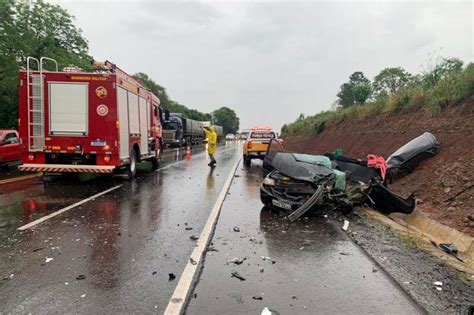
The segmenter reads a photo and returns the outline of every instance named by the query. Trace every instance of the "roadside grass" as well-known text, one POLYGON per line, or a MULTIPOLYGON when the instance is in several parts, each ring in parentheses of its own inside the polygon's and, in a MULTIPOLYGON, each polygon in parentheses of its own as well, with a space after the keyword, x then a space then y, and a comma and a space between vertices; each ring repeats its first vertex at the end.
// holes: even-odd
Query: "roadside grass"
POLYGON ((393 231, 394 235, 405 244, 410 248, 413 248, 418 249, 422 248, 422 242, 418 236, 407 233, 394 230, 393 231))
POLYGON ((417 110, 423 110, 432 115, 438 115, 443 107, 452 106, 456 106, 474 94, 474 63, 470 63, 461 70, 452 72, 447 74, 436 82, 428 84, 422 77, 396 92, 390 95, 380 95, 376 97, 371 101, 362 105, 355 105, 345 108, 328 111, 324 111, 312 116, 298 118, 295 122, 285 125, 282 129, 282 137, 292 136, 309 137, 322 133, 327 127, 334 126, 349 120, 359 120, 374 116, 381 114, 389 115, 399 113, 404 113, 417 110))

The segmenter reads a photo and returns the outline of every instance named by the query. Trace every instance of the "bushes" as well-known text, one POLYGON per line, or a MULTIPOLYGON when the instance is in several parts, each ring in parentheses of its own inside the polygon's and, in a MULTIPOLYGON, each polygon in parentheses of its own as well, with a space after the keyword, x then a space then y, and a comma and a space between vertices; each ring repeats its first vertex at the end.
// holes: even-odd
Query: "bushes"
POLYGON ((296 121, 285 126, 284 131, 282 128, 282 136, 294 135, 301 136, 309 136, 322 133, 329 125, 336 125, 347 120, 354 120, 361 119, 384 113, 388 114, 400 112, 404 112, 415 109, 423 109, 430 113, 438 114, 444 106, 454 106, 462 102, 472 95, 474 95, 474 63, 470 63, 463 69, 456 67, 450 71, 445 71, 441 77, 436 69, 428 73, 392 94, 388 95, 383 93, 378 95, 373 101, 362 105, 356 105, 331 111, 325 111, 305 118, 301 117, 296 121), (436 70, 436 76, 431 73, 436 70))

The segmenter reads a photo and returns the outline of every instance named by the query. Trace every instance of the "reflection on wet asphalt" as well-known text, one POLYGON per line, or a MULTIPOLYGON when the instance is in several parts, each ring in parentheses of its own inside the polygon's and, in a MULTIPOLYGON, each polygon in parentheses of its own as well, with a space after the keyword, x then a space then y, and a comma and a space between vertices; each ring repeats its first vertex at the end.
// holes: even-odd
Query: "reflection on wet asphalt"
POLYGON ((203 270, 187 309, 187 314, 260 314, 265 306, 281 314, 407 314, 420 313, 420 309, 381 271, 356 247, 340 229, 323 217, 314 217, 289 224, 282 214, 262 207, 259 197, 259 184, 261 180, 261 163, 252 161, 252 166, 246 169, 239 168, 223 207, 211 245, 218 251, 209 251, 206 256, 203 270), (234 271, 246 279, 244 282, 230 275, 234 271), (235 258, 246 259, 239 265, 229 262, 235 258), (236 225, 241 232, 233 231, 236 225))
POLYGON ((148 173, 144 172, 135 180, 129 182, 103 177, 84 182, 67 180, 43 184, 33 180, 0 187, 0 277, 1 312, 10 313, 72 313, 151 313, 164 309, 178 280, 168 282, 168 273, 174 273, 178 279, 194 246, 190 236, 199 234, 232 166, 239 157, 237 144, 230 144, 218 149, 218 166, 211 172, 207 164, 207 155, 202 150, 193 150, 192 155, 174 151, 164 157, 163 171, 148 173), (39 217, 118 184, 123 183, 123 187, 52 219, 25 232, 16 232, 16 228, 39 217))

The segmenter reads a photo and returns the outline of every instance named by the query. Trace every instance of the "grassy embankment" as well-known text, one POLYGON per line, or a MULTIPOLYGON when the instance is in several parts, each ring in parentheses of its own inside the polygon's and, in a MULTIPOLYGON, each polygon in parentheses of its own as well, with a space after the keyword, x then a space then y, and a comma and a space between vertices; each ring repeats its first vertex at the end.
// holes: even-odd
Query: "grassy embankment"
POLYGON ((422 77, 390 95, 379 95, 369 102, 361 105, 355 105, 345 108, 321 112, 313 116, 305 117, 282 127, 282 137, 310 137, 318 134, 322 132, 328 127, 336 125, 349 120, 358 120, 377 115, 384 114, 388 115, 422 110, 433 115, 439 114, 442 108, 448 106, 456 106, 474 94, 474 63, 470 63, 461 70, 450 73, 437 81, 429 83, 422 77))

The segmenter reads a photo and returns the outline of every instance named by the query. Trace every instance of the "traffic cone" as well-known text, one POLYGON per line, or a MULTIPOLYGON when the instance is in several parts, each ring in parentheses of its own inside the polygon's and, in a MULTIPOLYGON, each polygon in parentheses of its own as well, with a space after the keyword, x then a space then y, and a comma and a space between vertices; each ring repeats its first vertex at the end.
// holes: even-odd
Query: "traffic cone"
POLYGON ((188 160, 192 159, 191 158, 191 147, 189 146, 187 146, 186 149, 185 159, 188 160))

